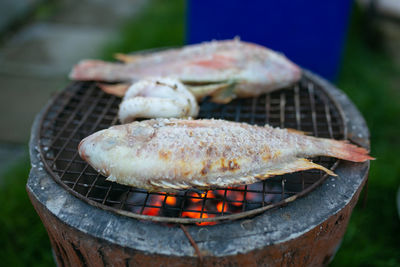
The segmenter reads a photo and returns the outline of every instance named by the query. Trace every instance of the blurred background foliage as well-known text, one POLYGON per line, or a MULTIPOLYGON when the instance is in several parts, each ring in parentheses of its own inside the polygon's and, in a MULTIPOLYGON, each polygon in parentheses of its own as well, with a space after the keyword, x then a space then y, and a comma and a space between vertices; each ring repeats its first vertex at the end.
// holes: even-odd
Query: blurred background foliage
POLYGON ((367 193, 366 205, 362 207, 360 200, 353 213, 342 244, 333 262, 332 266, 400 266, 400 226, 399 215, 396 210, 396 193, 400 184, 400 157, 396 156, 397 152, 400 148, 400 64, 394 60, 394 55, 389 54, 385 47, 385 39, 368 16, 356 7, 353 14, 342 64, 341 73, 336 85, 346 93, 359 109, 365 118, 370 129, 371 153, 377 159, 371 163, 367 193))
MULTIPOLYGON (((400 225, 395 203, 396 193, 400 183, 400 158, 397 154, 400 150, 400 64, 394 60, 393 55, 389 54, 382 43, 386 41, 370 21, 368 14, 354 7, 339 78, 336 83, 338 87, 345 91, 365 117, 371 132, 371 154, 377 158, 371 165, 368 187, 365 206, 358 204, 353 212, 346 234, 339 250, 331 265, 336 266, 400 266, 400 225)), ((49 241, 41 222, 30 203, 25 190, 25 185, 30 167, 27 156, 3 174, 0 190, 0 232, 1 248, 0 252, 1 266, 54 266, 49 241)), ((104 49, 103 54, 98 56, 110 60, 115 52, 128 52, 159 47, 178 46, 184 44, 185 22, 185 2, 181 0, 172 1, 152 0, 142 12, 123 27, 117 40, 112 40, 104 49)), ((44 12, 47 17, 51 7, 44 12)))

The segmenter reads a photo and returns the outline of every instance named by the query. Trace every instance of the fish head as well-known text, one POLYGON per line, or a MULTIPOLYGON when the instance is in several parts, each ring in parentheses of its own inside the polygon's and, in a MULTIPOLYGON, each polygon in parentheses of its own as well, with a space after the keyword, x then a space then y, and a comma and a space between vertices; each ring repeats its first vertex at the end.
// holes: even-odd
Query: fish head
POLYGON ((258 84, 272 88, 280 88, 291 84, 298 81, 301 77, 302 73, 301 69, 295 64, 290 61, 282 55, 276 53, 272 53, 267 56, 260 57, 246 63, 247 65, 239 75, 242 79, 252 83, 258 84))
POLYGON ((155 132, 154 128, 146 123, 135 122, 129 124, 114 126, 94 133, 81 141, 78 147, 80 157, 87 162, 93 167, 104 175, 108 175, 108 171, 106 167, 109 162, 121 160, 136 154, 138 149, 151 139, 155 132))
POLYGON ((90 165, 103 174, 105 174, 104 167, 109 159, 108 160, 109 155, 113 153, 113 150, 117 149, 120 144, 119 135, 118 131, 114 131, 109 129, 105 129, 97 132, 83 139, 80 143, 78 147, 78 151, 81 158, 90 164, 90 165))

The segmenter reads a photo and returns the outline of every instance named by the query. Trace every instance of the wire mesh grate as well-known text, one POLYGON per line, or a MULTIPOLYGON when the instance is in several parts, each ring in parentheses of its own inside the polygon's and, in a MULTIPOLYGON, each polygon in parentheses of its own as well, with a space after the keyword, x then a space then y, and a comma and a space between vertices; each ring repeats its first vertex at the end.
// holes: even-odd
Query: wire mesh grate
MULTIPOLYGON (((44 165, 53 178, 71 193, 97 207, 116 212, 127 216, 157 221, 187 223, 196 223, 200 225, 213 224, 220 220, 234 219, 255 214, 271 208, 286 204, 309 192, 325 180, 327 175, 317 169, 278 176, 251 185, 202 191, 187 190, 172 194, 163 192, 149 192, 145 190, 109 182, 79 157, 77 149, 79 142, 85 137, 97 131, 118 123, 117 116, 120 98, 104 93, 93 82, 75 82, 69 86, 55 98, 47 110, 40 127, 40 151, 44 165)), ((322 87, 304 75, 301 81, 293 86, 254 98, 238 99, 226 105, 219 105, 206 100, 201 103, 199 118, 217 118, 260 125, 269 124, 275 127, 291 128, 306 132, 315 136, 338 139, 346 139, 346 130, 341 110, 322 87)), ((333 170, 337 165, 339 160, 325 157, 317 157, 313 161, 333 170)))

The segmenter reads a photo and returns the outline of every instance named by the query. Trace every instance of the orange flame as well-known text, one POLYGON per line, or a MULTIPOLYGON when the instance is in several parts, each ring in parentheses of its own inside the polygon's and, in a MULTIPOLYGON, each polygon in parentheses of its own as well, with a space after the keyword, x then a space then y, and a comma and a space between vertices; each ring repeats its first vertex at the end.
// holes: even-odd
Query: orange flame
MULTIPOLYGON (((244 192, 239 189, 244 189, 243 185, 242 187, 228 188, 234 190, 227 190, 223 189, 211 191, 211 190, 200 193, 192 192, 188 193, 189 198, 185 202, 185 211, 182 212, 181 217, 187 218, 202 219, 211 218, 217 216, 212 212, 218 212, 223 213, 227 212, 234 213, 238 211, 243 206, 244 196, 244 192), (225 201, 221 201, 223 197, 227 197, 225 201)), ((164 203, 169 206, 178 206, 178 199, 176 195, 172 194, 168 194, 161 191, 159 195, 150 195, 147 204, 149 206, 144 208, 142 214, 146 215, 155 216, 160 215, 164 203)), ((247 200, 251 200, 257 197, 257 194, 251 192, 247 192, 246 197, 247 200)), ((202 222, 196 224, 201 226, 208 225, 215 225, 217 222, 202 222)))
POLYGON ((229 209, 228 208, 227 206, 225 202, 225 206, 223 202, 219 202, 216 207, 219 212, 225 212, 229 209))
POLYGON ((243 204, 244 197, 244 193, 241 191, 227 191, 227 198, 232 201, 231 204, 237 206, 242 206, 243 204))
POLYGON ((142 214, 151 216, 155 216, 159 214, 159 208, 150 208, 146 207, 146 209, 145 207, 142 214))
MULTIPOLYGON (((199 219, 202 218, 206 218, 215 217, 215 215, 210 214, 206 213, 206 209, 203 210, 203 213, 201 213, 202 208, 201 205, 196 204, 189 207, 189 208, 187 209, 191 211, 186 211, 182 212, 182 217, 193 218, 199 219)), ((203 222, 199 223, 195 223, 198 225, 213 225, 217 223, 215 222, 203 222)))
POLYGON ((150 195, 150 200, 148 200, 150 205, 156 207, 148 207, 144 208, 142 214, 147 215, 154 216, 159 215, 163 200, 164 199, 162 195, 152 195, 151 197, 150 195))
POLYGON ((176 197, 170 196, 166 196, 165 203, 171 206, 175 206, 177 201, 176 202, 176 197))
POLYGON ((223 197, 225 194, 225 190, 215 190, 214 192, 219 195, 223 197))
MULTIPOLYGON (((191 202, 196 203, 201 201, 205 198, 206 194, 206 193, 201 193, 201 194, 193 192, 188 194, 191 198, 190 197, 191 202)), ((213 191, 209 190, 210 191, 207 191, 207 198, 215 198, 215 194, 214 196, 213 191)))
POLYGON ((198 193, 192 192, 193 193, 189 193, 190 198, 191 202, 196 203, 201 201, 202 199, 200 198, 204 197, 204 193, 200 195, 198 193))

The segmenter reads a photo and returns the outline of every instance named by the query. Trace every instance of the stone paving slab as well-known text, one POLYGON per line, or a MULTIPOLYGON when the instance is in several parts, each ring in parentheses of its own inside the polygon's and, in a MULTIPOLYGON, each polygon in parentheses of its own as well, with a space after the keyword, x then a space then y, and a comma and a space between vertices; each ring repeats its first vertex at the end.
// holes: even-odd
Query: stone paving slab
POLYGON ((82 59, 98 56, 103 46, 107 41, 115 37, 115 33, 110 30, 106 30, 91 26, 85 26, 77 27, 73 25, 69 25, 45 23, 37 23, 25 28, 6 43, 0 51, 0 73, 4 74, 47 77, 58 76, 66 77, 72 66, 82 59))
MULTIPOLYGON (((73 65, 83 59, 90 58, 98 58, 102 53, 103 47, 117 38, 121 24, 136 15, 147 1, 143 0, 58 0, 52 9, 53 13, 41 22, 37 21, 25 26, 4 42, 0 49, 0 86, 1 90, 0 107, 0 142, 16 142, 23 143, 28 141, 32 121, 36 113, 45 105, 51 94, 64 87, 69 82, 67 77, 73 65)), ((13 1, 18 2, 22 1, 35 2, 41 0, 0 0, 9 2, 13 1)), ((1 9, 0 16, 7 11, 1 9)), ((3 1, 0 8, 5 7, 3 1)))
MULTIPOLYGON (((122 24, 140 11, 147 0, 57 0, 51 15, 41 22, 37 21, 26 25, 8 39, 3 41, 0 51, 0 174, 0 186, 2 179, 3 172, 27 153, 26 149, 32 123, 35 116, 42 108, 53 94, 62 89, 71 81, 66 78, 72 66, 82 59, 89 58, 98 58, 102 53, 102 47, 116 38, 122 24)), ((23 20, 23 16, 30 12, 41 0, 0 0, 0 32, 17 20, 23 20)))
POLYGON ((9 75, 4 75, 0 74, 1 85, 0 85, 2 97, 0 97, 0 138, 1 142, 27 143, 29 139, 31 126, 35 116, 47 102, 51 96, 64 87, 69 81, 57 79, 39 79, 32 77, 28 77, 18 76, 17 78, 9 75))

